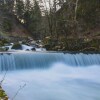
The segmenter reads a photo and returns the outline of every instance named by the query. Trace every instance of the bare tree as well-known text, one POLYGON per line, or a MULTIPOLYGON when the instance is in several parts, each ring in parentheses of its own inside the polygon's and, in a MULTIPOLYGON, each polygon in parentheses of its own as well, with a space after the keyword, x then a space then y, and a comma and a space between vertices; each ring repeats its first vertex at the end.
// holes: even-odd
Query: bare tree
POLYGON ((2 85, 3 81, 4 81, 7 74, 7 70, 2 78, 2 80, 0 82, 0 87, 2 85))
POLYGON ((46 15, 49 27, 50 34, 52 37, 53 32, 52 23, 52 7, 51 0, 48 1, 48 6, 46 0, 44 0, 45 11, 45 15, 46 15))
POLYGON ((77 21, 77 12, 78 4, 79 0, 76 0, 75 12, 75 15, 74 20, 77 21))

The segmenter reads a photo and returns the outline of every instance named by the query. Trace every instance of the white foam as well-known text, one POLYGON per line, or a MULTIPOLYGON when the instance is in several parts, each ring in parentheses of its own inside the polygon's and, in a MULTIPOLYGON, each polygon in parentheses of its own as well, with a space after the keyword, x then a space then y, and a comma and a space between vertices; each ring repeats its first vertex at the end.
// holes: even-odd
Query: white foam
MULTIPOLYGON (((7 75, 2 85, 4 89, 10 98, 12 99, 13 97, 16 93, 19 88, 25 84, 27 85, 21 90, 20 90, 18 94, 14 100, 81 100, 100 100, 100 77, 100 66, 79 67, 71 67, 66 65, 62 63, 55 63, 57 64, 53 64, 51 68, 48 69, 26 70, 15 71, 7 72, 7 75)), ((2 75, 0 77, 1 80, 3 76, 3 72, 2 75)))

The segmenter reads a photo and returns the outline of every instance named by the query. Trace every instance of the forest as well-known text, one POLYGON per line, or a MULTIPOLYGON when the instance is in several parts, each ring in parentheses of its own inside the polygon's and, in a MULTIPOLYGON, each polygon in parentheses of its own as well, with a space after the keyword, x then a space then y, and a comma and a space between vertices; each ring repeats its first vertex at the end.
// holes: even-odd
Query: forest
POLYGON ((42 43, 44 47, 48 50, 65 51, 99 51, 100 49, 100 44, 99 46, 100 38, 100 0, 30 0, 0 0, 0 34, 1 40, 0 44, 4 44, 2 42, 2 38, 3 36, 3 41, 8 41, 8 43, 11 36, 20 38, 22 35, 21 41, 25 39, 23 37, 26 37, 30 36, 35 40, 42 40, 42 43), (21 32, 17 31, 19 30, 23 30, 21 32), (24 35, 22 34, 28 34, 24 36, 23 36, 24 35), (5 37, 9 37, 7 38, 5 40, 5 37), (17 30, 15 29, 18 28, 17 30), (3 34, 6 33, 5 35, 3 34), (18 34, 17 36, 15 35, 18 34))

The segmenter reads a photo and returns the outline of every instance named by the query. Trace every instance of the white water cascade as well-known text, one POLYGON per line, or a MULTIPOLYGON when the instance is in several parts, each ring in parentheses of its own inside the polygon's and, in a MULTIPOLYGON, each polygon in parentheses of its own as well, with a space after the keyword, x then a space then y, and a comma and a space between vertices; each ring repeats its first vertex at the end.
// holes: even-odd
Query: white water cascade
POLYGON ((16 52, 12 53, 1 53, 0 56, 0 79, 1 81, 6 71, 6 76, 2 84, 3 89, 5 90, 10 99, 19 100, 100 100, 100 54, 85 54, 81 53, 79 54, 59 53, 45 53, 33 52, 35 53, 29 52, 16 52), (15 97, 16 92, 25 84, 25 87, 19 91, 17 95, 15 97))
POLYGON ((71 54, 65 53, 67 54, 61 53, 34 53, 30 52, 24 53, 20 53, 16 52, 18 53, 2 53, 0 56, 0 71, 13 70, 22 69, 26 69, 47 68, 51 66, 53 64, 59 62, 66 64, 66 65, 75 66, 75 67, 80 66, 80 67, 83 66, 96 65, 100 65, 100 54, 81 54, 83 53, 79 54, 71 54))

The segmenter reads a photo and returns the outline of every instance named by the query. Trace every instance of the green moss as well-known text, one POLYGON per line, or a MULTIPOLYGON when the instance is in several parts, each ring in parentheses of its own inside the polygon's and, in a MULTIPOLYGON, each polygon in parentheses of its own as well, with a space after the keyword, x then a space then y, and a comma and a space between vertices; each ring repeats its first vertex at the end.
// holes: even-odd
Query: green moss
POLYGON ((22 45, 18 43, 17 43, 13 45, 12 48, 13 49, 22 50, 22 45))

